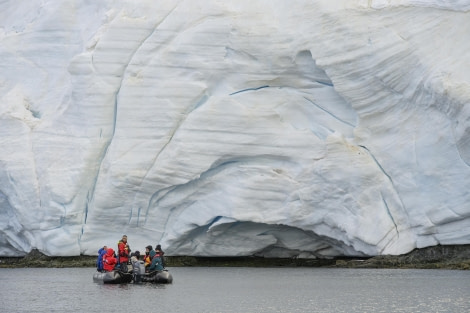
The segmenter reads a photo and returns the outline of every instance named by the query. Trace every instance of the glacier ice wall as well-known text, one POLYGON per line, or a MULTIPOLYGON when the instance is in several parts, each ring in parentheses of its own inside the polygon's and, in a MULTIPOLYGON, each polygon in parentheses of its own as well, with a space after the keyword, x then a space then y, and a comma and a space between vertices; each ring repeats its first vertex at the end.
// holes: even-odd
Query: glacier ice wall
POLYGON ((470 63, 467 56, 470 49, 470 6, 467 1, 372 0, 336 1, 170 1, 45 1, 1 1, 0 5, 0 255, 23 255, 35 247, 48 255, 94 254, 104 243, 113 247, 124 232, 133 250, 160 243, 169 255, 299 257, 355 256, 405 253, 416 247, 470 243, 470 63))

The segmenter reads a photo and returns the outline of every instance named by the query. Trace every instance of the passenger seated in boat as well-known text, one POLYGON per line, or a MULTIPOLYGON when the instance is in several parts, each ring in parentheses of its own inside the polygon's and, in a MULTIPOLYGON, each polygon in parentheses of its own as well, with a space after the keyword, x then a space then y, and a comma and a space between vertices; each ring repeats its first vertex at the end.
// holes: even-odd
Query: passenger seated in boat
POLYGON ((107 246, 104 246, 98 250, 98 257, 96 262, 97 270, 97 271, 102 272, 103 270, 103 258, 106 253, 107 249, 107 246))
POLYGON ((161 258, 161 254, 156 252, 157 251, 152 250, 149 254, 152 260, 152 262, 150 266, 148 268, 149 272, 156 271, 162 271, 163 269, 161 258))
POLYGON ((161 255, 161 259, 163 268, 165 268, 165 264, 164 251, 162 249, 160 244, 158 244, 155 249, 156 253, 160 253, 161 255))
POLYGON ((112 248, 108 248, 106 253, 103 258, 103 269, 106 271, 113 271, 117 263, 117 261, 114 255, 114 251, 112 248))
POLYGON ((145 248, 145 254, 143 258, 144 264, 145 262, 145 266, 147 269, 150 265, 152 260, 151 259, 149 253, 150 255, 150 251, 152 251, 152 247, 153 246, 149 245, 145 248))

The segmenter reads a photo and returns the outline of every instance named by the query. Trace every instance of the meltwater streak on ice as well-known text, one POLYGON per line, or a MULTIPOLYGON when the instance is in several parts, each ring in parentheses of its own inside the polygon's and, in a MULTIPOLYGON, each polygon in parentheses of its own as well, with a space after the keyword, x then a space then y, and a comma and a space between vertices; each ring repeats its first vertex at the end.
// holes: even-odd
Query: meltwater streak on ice
POLYGON ((149 310, 163 312, 324 312, 414 312, 444 312, 461 313, 470 311, 470 271, 430 270, 368 269, 275 268, 171 268, 176 280, 170 285, 156 285, 152 284, 134 285, 102 285, 91 282, 94 268, 51 269, 0 269, 0 312, 114 312, 129 311, 140 312, 149 310))

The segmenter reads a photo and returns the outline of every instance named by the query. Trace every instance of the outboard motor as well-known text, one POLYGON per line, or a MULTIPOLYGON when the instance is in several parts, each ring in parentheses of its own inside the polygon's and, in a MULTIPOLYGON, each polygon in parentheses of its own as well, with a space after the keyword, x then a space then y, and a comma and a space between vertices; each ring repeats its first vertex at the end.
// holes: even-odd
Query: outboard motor
POLYGON ((141 283, 142 281, 142 277, 145 273, 145 266, 144 261, 137 261, 132 263, 133 269, 134 283, 141 283))

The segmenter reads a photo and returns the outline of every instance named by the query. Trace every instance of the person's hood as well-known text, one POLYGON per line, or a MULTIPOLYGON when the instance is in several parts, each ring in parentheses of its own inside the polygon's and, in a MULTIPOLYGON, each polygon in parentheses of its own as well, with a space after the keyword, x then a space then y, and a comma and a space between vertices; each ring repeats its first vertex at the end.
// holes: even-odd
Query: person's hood
POLYGON ((108 248, 107 252, 106 253, 107 256, 113 256, 114 254, 114 250, 112 248, 108 248))
POLYGON ((157 253, 153 250, 151 250, 149 254, 152 259, 156 254, 157 253))

